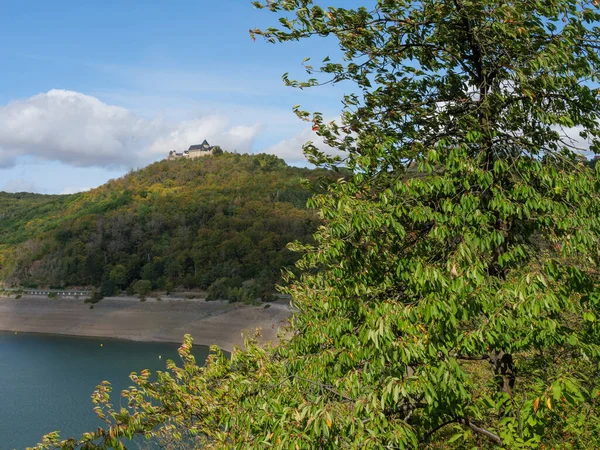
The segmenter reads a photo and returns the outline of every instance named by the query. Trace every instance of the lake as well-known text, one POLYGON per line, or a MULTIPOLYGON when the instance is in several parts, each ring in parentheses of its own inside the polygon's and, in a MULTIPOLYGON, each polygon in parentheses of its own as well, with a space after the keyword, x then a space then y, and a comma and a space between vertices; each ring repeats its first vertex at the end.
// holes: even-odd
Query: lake
MULTIPOLYGON (((113 384, 113 399, 118 397, 121 391, 132 384, 128 377, 131 372, 146 368, 152 371, 165 370, 167 358, 180 363, 176 344, 135 342, 105 339, 65 337, 60 336, 6 333, 0 332, 0 450, 22 449, 36 444, 42 435, 60 429, 62 438, 77 436, 104 424, 92 411, 93 407, 90 397, 96 386, 105 379, 113 384)), ((194 347, 194 354, 200 364, 205 361, 208 351, 207 347, 194 347)))

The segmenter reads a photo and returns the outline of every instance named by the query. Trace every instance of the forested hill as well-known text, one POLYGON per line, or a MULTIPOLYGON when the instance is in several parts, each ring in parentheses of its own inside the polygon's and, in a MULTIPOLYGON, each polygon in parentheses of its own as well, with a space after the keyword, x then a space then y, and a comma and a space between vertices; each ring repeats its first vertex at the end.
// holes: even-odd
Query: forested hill
POLYGON ((286 249, 286 244, 294 240, 309 241, 316 227, 316 215, 304 207, 310 194, 301 184, 302 179, 323 176, 324 172, 286 166, 284 161, 271 155, 244 155, 225 153, 194 160, 161 161, 85 193, 61 196, 0 193, 0 281, 8 285, 39 286, 100 286, 105 296, 140 285, 139 280, 148 280, 154 289, 171 289, 178 287, 208 289, 210 296, 235 300, 266 295, 280 279, 280 268, 293 265, 297 256, 286 249))

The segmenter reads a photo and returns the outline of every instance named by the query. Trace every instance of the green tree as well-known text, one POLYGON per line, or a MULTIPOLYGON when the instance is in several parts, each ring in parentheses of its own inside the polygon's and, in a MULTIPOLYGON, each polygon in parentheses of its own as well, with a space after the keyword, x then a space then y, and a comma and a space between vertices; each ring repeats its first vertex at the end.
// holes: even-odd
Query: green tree
POLYGON ((104 297, 101 291, 100 291, 95 288, 93 288, 90 294, 90 297, 85 300, 85 303, 90 303, 94 304, 100 302, 104 297))
POLYGON ((148 294, 152 289, 152 282, 149 280, 137 280, 132 286, 135 293, 141 295, 139 296, 144 296, 148 294))
POLYGON ((127 285, 128 277, 128 271, 126 267, 120 264, 118 264, 111 269, 109 275, 110 280, 117 286, 122 289, 127 285))
MULTIPOLYGON (((317 235, 317 247, 302 247, 308 253, 300 265, 309 271, 290 290, 300 311, 294 323, 297 336, 286 348, 292 372, 340 391, 340 397, 320 402, 322 408, 335 410, 343 430, 352 427, 359 400, 365 403, 358 416, 370 423, 360 441, 403 447, 420 445, 455 428, 457 440, 474 434, 511 448, 535 446, 573 425, 571 412, 581 420, 597 407, 598 329, 597 321, 598 193, 595 175, 581 163, 573 136, 586 140, 597 150, 599 129, 598 76, 598 10, 595 2, 378 1, 375 10, 323 9, 308 2, 269 2, 269 9, 295 11, 295 20, 283 19, 284 30, 255 31, 271 41, 287 41, 315 35, 336 35, 345 58, 341 63, 326 60, 319 70, 335 82, 350 81, 357 85, 360 93, 346 96, 342 124, 324 123, 319 113, 311 119, 329 145, 348 151, 344 163, 353 173, 311 201, 329 222, 317 235), (342 395, 352 399, 355 407, 344 411, 342 395)), ((312 161, 331 166, 338 162, 308 144, 307 151, 312 161)), ((582 435, 598 437, 598 416, 582 435)), ((307 88, 324 80, 288 83, 307 88)), ((298 109, 299 117, 311 117, 298 109)))
POLYGON ((104 277, 102 280, 100 288, 100 292, 102 296, 109 297, 115 295, 117 291, 117 287, 115 283, 112 279, 104 277))
POLYGON ((0 280, 18 285, 26 281, 40 285, 107 285, 109 279, 121 290, 137 279, 152 280, 154 289, 161 289, 167 281, 176 286, 205 289, 218 278, 242 277, 246 280, 255 278, 259 271, 269 269, 270 277, 261 279, 268 290, 281 281, 281 261, 290 266, 300 257, 286 249, 287 242, 297 239, 307 242, 316 227, 316 214, 306 209, 305 200, 310 194, 301 183, 302 178, 318 178, 324 171, 291 167, 272 155, 244 155, 224 153, 220 157, 180 161, 161 161, 108 183, 93 192, 67 196, 0 194, 0 280))
MULTIPOLYGON (((600 69, 597 1, 377 0, 373 9, 322 8, 307 0, 270 0, 263 6, 282 13, 282 28, 253 31, 271 42, 292 41, 317 35, 337 38, 344 58, 338 62, 326 59, 319 70, 307 65, 307 71, 331 77, 298 82, 284 78, 290 85, 305 88, 325 81, 355 83, 356 93, 345 96, 341 123, 325 123, 320 115, 297 110, 298 116, 310 120, 329 145, 346 152, 343 162, 349 173, 310 201, 325 220, 312 246, 294 246, 305 253, 298 266, 305 270, 298 280, 290 275, 289 291, 297 309, 290 334, 276 350, 251 345, 228 360, 216 353, 201 370, 189 356, 190 339, 182 346, 183 370, 173 366, 153 384, 146 374, 133 377, 138 389, 126 394, 134 413, 114 411, 106 399, 106 385, 95 396, 113 427, 88 437, 110 443, 135 432, 183 439, 182 447, 279 449, 402 448, 478 447, 531 448, 594 448, 600 446, 600 297, 598 289, 599 181, 594 172, 579 161, 572 135, 573 130, 598 151, 600 108, 596 91, 600 69)), ((311 162, 335 168, 343 159, 328 157, 310 143, 305 147, 311 162)))

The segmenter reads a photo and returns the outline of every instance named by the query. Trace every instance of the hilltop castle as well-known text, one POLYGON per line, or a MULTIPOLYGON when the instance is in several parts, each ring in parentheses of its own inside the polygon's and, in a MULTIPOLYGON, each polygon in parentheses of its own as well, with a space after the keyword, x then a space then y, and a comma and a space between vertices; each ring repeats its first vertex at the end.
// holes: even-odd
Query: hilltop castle
POLYGON ((182 153, 178 153, 174 150, 170 151, 168 155, 168 160, 172 160, 180 158, 186 158, 193 159, 213 154, 216 146, 211 146, 205 139, 202 144, 196 145, 191 145, 188 150, 186 150, 182 153))

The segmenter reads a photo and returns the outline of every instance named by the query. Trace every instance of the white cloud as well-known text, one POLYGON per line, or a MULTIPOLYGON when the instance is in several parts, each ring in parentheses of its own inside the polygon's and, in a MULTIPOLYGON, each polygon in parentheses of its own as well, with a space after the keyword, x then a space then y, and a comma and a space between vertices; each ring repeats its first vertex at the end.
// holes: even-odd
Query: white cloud
POLYGON ((584 128, 581 126, 577 126, 572 128, 560 128, 556 127, 555 129, 559 132, 564 143, 572 146, 574 150, 589 156, 593 155, 593 153, 589 151, 591 142, 592 140, 581 137, 580 133, 584 131, 584 128))
POLYGON ((89 187, 78 187, 70 186, 72 187, 67 187, 63 189, 60 193, 61 194, 72 194, 89 191, 93 188, 89 187))
MULTIPOLYGON (((14 101, 0 107, 0 167, 13 168, 20 157, 29 157, 30 161, 56 161, 72 167, 123 169, 142 166, 156 159, 164 158, 169 150, 183 151, 191 144, 199 143, 206 139, 211 143, 220 145, 223 149, 243 153, 253 153, 255 141, 267 138, 267 143, 275 133, 280 136, 293 133, 293 127, 287 125, 289 118, 277 118, 276 110, 256 110, 253 117, 249 110, 245 112, 243 121, 231 122, 228 112, 222 111, 192 120, 167 120, 159 115, 149 119, 127 108, 108 104, 93 96, 67 90, 52 90, 28 98, 14 101)), ((306 142, 311 141, 324 152, 330 154, 340 154, 337 150, 326 146, 311 128, 307 127, 298 133, 267 148, 265 152, 274 154, 293 164, 306 164, 302 149, 306 142)), ((8 181, 3 189, 13 191, 39 191, 34 185, 23 180, 8 181)), ((562 130, 585 152, 589 149, 589 143, 578 135, 580 128, 562 130)), ((71 185, 66 184, 66 192, 85 190, 82 186, 89 186, 89 181, 70 181, 71 185)), ((192 107, 200 109, 199 104, 192 107)), ((191 110, 185 114, 189 117, 191 110)))
POLYGON ((178 123, 171 123, 159 117, 147 119, 125 108, 107 104, 95 97, 72 91, 52 90, 26 99, 15 101, 0 107, 0 167, 13 167, 19 156, 32 156, 43 160, 58 161, 74 166, 85 167, 131 167, 143 165, 158 157, 165 156, 170 149, 184 150, 191 144, 200 143, 204 138, 225 148, 246 152, 251 150, 254 139, 261 129, 260 125, 240 126, 231 126, 225 117, 210 116, 178 123))
POLYGON ((323 143, 323 139, 316 134, 311 128, 305 128, 304 130, 290 138, 281 141, 265 150, 265 153, 269 153, 274 154, 282 158, 291 164, 306 163, 306 158, 303 152, 303 145, 310 141, 321 151, 329 155, 338 155, 343 156, 342 152, 323 143))
POLYGON ((143 147, 144 141, 150 139, 155 132, 158 124, 141 118, 124 108, 105 104, 96 98, 72 91, 52 90, 47 93, 39 94, 24 100, 14 101, 0 108, 0 161, 4 166, 14 164, 16 156, 28 155, 50 160, 56 160, 69 163, 76 166, 115 166, 124 165, 136 159, 143 147))
POLYGON ((2 186, 0 190, 6 192, 12 193, 25 192, 40 192, 39 188, 36 184, 24 179, 12 179, 7 182, 2 186))
MULTIPOLYGON (((264 153, 269 153, 274 154, 282 158, 291 164, 298 164, 307 163, 306 158, 303 153, 303 145, 310 141, 320 150, 329 155, 333 155, 344 156, 344 153, 323 143, 322 138, 317 135, 312 129, 307 127, 299 133, 290 138, 284 139, 266 149, 264 153)), ((579 151, 587 157, 593 157, 593 153, 589 151, 591 143, 589 139, 585 139, 580 136, 580 132, 583 131, 583 127, 579 126, 571 128, 563 128, 555 127, 554 129, 559 132, 564 142, 572 146, 574 151, 579 151)))
POLYGON ((211 116, 200 119, 182 122, 169 132, 164 135, 159 137, 149 146, 148 153, 154 156, 158 156, 166 154, 170 150, 183 150, 188 148, 191 143, 201 143, 205 138, 212 144, 218 144, 224 149, 230 151, 236 150, 241 153, 247 153, 251 152, 253 143, 261 128, 261 125, 247 126, 237 126, 231 127, 227 118, 223 116, 211 116))

